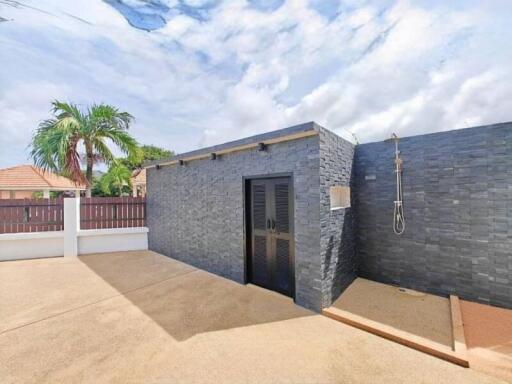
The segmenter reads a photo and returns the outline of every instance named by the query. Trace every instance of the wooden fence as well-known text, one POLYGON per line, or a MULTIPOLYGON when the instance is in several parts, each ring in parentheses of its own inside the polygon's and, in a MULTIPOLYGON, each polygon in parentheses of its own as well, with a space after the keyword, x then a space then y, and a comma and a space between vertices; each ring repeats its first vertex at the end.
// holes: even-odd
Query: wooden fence
POLYGON ((55 231, 59 231, 63 230, 63 201, 61 197, 57 199, 0 199, 0 233, 40 232, 55 231))
POLYGON ((126 227, 144 227, 146 224, 146 215, 145 198, 139 197, 115 197, 111 198, 81 198, 80 209, 80 229, 128 228, 126 227))
MULTIPOLYGON (((0 199, 0 234, 6 233, 61 231, 64 229, 64 217, 63 198, 56 199, 0 199)), ((87 229, 125 228, 130 227, 145 227, 146 220, 145 198, 137 197, 117 197, 109 198, 98 197, 94 198, 80 198, 80 229, 87 229)))

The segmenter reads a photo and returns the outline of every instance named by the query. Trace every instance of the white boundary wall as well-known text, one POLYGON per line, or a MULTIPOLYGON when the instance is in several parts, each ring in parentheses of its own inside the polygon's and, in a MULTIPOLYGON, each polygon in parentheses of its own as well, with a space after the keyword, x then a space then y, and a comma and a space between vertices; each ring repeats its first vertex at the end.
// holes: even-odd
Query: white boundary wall
POLYGON ((135 228, 122 228, 110 229, 88 230, 83 230, 78 232, 78 253, 83 254, 137 250, 148 250, 148 228, 144 227, 141 228, 137 227, 135 228))
POLYGON ((0 261, 9 260, 16 260, 59 256, 63 256, 64 231, 56 231, 52 232, 17 233, 13 234, 0 234, 0 261))
POLYGON ((84 230, 80 230, 80 198, 64 198, 64 231, 0 234, 0 261, 29 259, 49 257, 68 256, 72 257, 81 254, 138 250, 148 250, 148 227, 84 230))

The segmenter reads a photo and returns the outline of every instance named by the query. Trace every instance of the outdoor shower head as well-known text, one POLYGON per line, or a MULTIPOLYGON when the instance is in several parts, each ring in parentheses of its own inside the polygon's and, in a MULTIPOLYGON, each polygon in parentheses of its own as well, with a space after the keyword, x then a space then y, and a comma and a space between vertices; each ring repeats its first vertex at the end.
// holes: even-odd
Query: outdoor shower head
POLYGON ((396 235, 402 235, 405 229, 405 223, 403 203, 402 180, 402 167, 403 161, 400 156, 400 152, 398 147, 399 143, 399 137, 394 133, 392 133, 391 137, 385 140, 384 142, 393 142, 395 146, 395 158, 394 162, 395 164, 396 186, 396 200, 394 200, 393 226, 393 230, 396 235))

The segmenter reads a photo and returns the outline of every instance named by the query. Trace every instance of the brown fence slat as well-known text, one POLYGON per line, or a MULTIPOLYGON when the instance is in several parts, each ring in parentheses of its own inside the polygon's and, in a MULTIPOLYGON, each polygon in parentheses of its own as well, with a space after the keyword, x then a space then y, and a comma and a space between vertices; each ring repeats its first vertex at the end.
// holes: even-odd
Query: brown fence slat
POLYGON ((63 229, 63 199, 0 199, 0 233, 40 232, 51 231, 59 231, 63 229), (58 211, 60 214, 53 214, 58 211))
POLYGON ((122 218, 121 227, 125 227, 127 223, 127 212, 128 206, 126 203, 126 199, 128 198, 122 197, 122 204, 121 208, 122 214, 121 213, 122 218))
POLYGON ((125 204, 125 198, 122 197, 121 200, 120 210, 118 206, 118 208, 120 212, 120 218, 121 220, 119 222, 121 228, 125 226, 124 225, 126 221, 126 213, 125 211, 127 206, 125 204))
MULTIPOLYGON (((25 207, 23 206, 19 206, 17 207, 16 208, 16 216, 17 224, 16 231, 19 232, 24 232, 24 219, 23 212, 25 207)), ((26 204, 26 199, 23 199, 22 205, 26 204)))
POLYGON ((18 207, 18 214, 20 226, 21 227, 19 231, 22 232, 28 232, 28 227, 27 222, 28 224, 29 217, 25 215, 26 210, 30 207, 30 200, 25 198, 23 203, 23 207, 18 207))
MULTIPOLYGON (((0 233, 38 232, 55 231, 60 231, 64 229, 63 206, 63 198, 55 199, 0 199, 0 233)), ((82 198, 80 206, 81 229, 121 228, 132 227, 142 227, 146 225, 145 214, 145 198, 135 197, 115 197, 111 198, 82 198)))
POLYGON ((81 229, 88 229, 123 228, 132 227, 140 227, 145 226, 145 206, 146 202, 144 198, 134 197, 120 197, 100 198, 82 198, 80 210, 81 214, 81 229))
POLYGON ((114 218, 113 225, 114 223, 114 228, 119 228, 121 223, 120 219, 122 215, 121 216, 121 212, 120 205, 117 203, 120 203, 119 199, 116 203, 116 201, 114 201, 113 208, 113 214, 114 218))

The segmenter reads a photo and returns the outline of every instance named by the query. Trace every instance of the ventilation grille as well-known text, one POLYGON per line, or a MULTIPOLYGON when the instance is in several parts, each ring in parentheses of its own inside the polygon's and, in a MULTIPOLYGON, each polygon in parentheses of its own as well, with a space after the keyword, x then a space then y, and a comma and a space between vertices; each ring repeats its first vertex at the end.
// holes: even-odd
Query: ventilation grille
POLYGON ((266 257, 267 251, 266 236, 254 236, 254 248, 252 262, 252 278, 254 283, 259 284, 266 285, 268 281, 267 266, 267 261, 266 257))
POLYGON ((276 215, 276 228, 277 232, 285 233, 289 233, 289 188, 288 184, 275 184, 275 193, 276 215))
POLYGON ((253 211, 254 219, 253 217, 254 225, 254 229, 259 229, 266 230, 266 206, 265 185, 253 185, 253 211))
POLYGON ((276 244, 276 266, 275 277, 276 283, 278 290, 282 292, 289 293, 290 291, 290 271, 289 244, 289 240, 277 239, 276 244))

